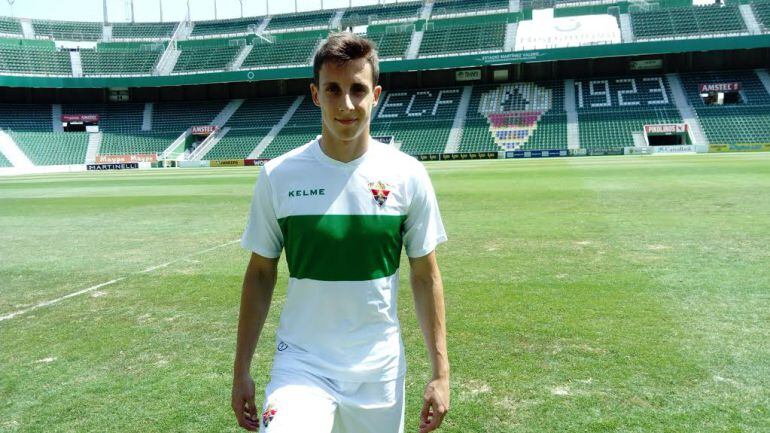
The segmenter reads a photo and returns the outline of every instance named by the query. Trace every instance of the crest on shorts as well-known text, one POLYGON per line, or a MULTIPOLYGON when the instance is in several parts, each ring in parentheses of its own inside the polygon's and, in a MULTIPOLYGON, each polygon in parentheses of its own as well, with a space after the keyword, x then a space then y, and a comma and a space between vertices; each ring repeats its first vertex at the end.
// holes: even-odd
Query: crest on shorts
POLYGON ((264 428, 267 428, 270 423, 274 418, 277 412, 277 411, 273 406, 271 403, 270 405, 268 405, 265 411, 262 415, 262 421, 264 428))
POLYGON ((382 207, 385 203, 391 191, 390 192, 391 185, 384 183, 381 181, 367 183, 375 201, 379 207, 382 207))

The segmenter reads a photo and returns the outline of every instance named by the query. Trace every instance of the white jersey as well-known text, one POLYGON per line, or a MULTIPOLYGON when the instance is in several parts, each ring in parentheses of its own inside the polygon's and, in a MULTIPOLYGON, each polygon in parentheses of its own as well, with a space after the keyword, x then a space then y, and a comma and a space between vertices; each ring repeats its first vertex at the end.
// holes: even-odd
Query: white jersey
POLYGON ((256 185, 248 224, 241 241, 243 247, 264 257, 277 258, 284 247, 290 276, 285 303, 277 332, 276 364, 280 363, 284 368, 299 368, 331 379, 365 382, 393 380, 406 372, 397 314, 398 272, 402 245, 409 257, 421 257, 433 251, 446 237, 433 188, 424 166, 414 158, 372 139, 367 152, 356 160, 345 163, 330 158, 322 150, 317 139, 265 164, 256 185))

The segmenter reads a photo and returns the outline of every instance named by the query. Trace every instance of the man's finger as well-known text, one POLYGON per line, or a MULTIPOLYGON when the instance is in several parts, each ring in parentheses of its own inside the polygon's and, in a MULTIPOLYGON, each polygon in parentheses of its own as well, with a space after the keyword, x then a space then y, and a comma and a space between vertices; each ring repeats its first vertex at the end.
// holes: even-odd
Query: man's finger
POLYGON ((425 400, 422 408, 420 414, 420 418, 422 422, 424 424, 428 422, 430 414, 430 409, 431 405, 429 400, 425 400))

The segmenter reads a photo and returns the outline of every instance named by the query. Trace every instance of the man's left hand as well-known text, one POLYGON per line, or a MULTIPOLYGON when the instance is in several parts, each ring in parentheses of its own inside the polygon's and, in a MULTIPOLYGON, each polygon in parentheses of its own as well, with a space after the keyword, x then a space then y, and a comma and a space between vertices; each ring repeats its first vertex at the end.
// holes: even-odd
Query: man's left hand
POLYGON ((420 433, 427 433, 436 430, 441 424, 449 409, 450 395, 449 383, 448 379, 432 379, 426 386, 424 394, 424 404, 421 411, 420 418, 420 433))

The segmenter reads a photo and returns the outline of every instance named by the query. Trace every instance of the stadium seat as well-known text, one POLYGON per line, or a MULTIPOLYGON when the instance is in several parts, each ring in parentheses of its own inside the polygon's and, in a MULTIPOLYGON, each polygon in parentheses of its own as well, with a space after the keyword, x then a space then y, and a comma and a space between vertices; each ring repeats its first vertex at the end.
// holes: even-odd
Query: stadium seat
POLYGON ((417 154, 437 152, 443 152, 447 142, 462 95, 462 89, 454 87, 450 88, 438 88, 399 90, 388 92, 382 95, 377 111, 372 119, 372 135, 379 136, 393 136, 396 142, 401 144, 400 150, 410 154, 417 154))
POLYGON ((240 46, 223 46, 219 47, 213 47, 182 49, 181 54, 174 68, 173 72, 208 71, 223 70, 234 61, 237 55, 243 47, 240 46))
POLYGON ((8 161, 4 155, 5 154, 0 153, 0 168, 12 167, 13 165, 8 161))
POLYGON ((83 71, 84 75, 127 75, 150 74, 158 60, 163 53, 163 45, 157 44, 152 50, 142 49, 107 49, 97 48, 97 50, 83 49, 80 51, 83 71))
POLYGON ((34 20, 32 21, 36 36, 40 37, 43 36, 57 40, 76 41, 96 41, 102 39, 102 24, 97 22, 56 21, 48 20, 34 20))
POLYGON ((564 107, 563 84, 559 82, 519 82, 494 85, 475 86, 471 97, 459 151, 464 152, 486 151, 550 149, 562 149, 567 147, 567 122, 564 107), (494 119, 502 117, 510 119, 506 123, 494 119))
POLYGON ((726 6, 720 5, 710 5, 708 6, 699 6, 652 10, 648 11, 634 11, 630 13, 634 36, 637 40, 666 39, 677 37, 716 34, 722 35, 747 33, 746 27, 737 5, 726 6))
POLYGON ((385 4, 350 8, 346 10, 341 22, 342 28, 352 27, 369 24, 386 22, 388 23, 416 21, 419 17, 419 13, 422 7, 421 2, 411 2, 403 4, 385 4))
POLYGON ((0 71, 22 74, 70 76, 72 72, 69 52, 43 48, 22 46, 13 46, 0 44, 0 71))
POLYGON ((770 142, 770 96, 754 71, 733 71, 729 72, 695 73, 680 74, 680 78, 689 102, 694 108, 709 141, 714 144, 753 143, 765 143, 770 142), (699 85, 713 83, 740 83, 741 104, 721 105, 710 106, 705 104, 699 94, 699 85))
POLYGON ((255 33, 264 17, 251 17, 247 18, 230 19, 210 21, 196 21, 191 34, 192 37, 205 36, 242 35, 250 33, 255 33))
POLYGON ((160 154, 177 138, 179 134, 159 134, 135 132, 131 133, 117 133, 105 132, 102 136, 102 142, 99 153, 103 155, 154 154, 160 154))
POLYGON ((211 101, 177 102, 171 102, 155 103, 152 121, 152 131, 155 133, 175 133, 178 135, 193 126, 204 126, 211 125, 212 120, 218 115, 229 101, 217 100, 211 101))
POLYGON ((25 131, 52 132, 52 110, 51 105, 43 104, 14 104, 2 103, 0 106, 0 128, 17 131, 25 131))
MULTIPOLYGON (((141 103, 104 103, 100 104, 62 104, 62 114, 71 114, 88 115, 95 114, 99 115, 99 129, 103 132, 114 132, 118 133, 137 132, 141 131, 145 104, 141 103)), ((50 119, 50 105, 48 108, 50 119)))
POLYGON ((178 24, 175 22, 170 22, 166 23, 116 23, 112 24, 112 39, 118 39, 141 40, 167 40, 171 38, 178 24))
POLYGON ((764 0, 760 0, 756 1, 752 1, 751 6, 753 10, 755 16, 762 29, 763 32, 770 32, 770 1, 764 0))
POLYGON ((321 116, 320 109, 315 106, 311 98, 306 97, 295 112, 287 124, 261 154, 260 157, 267 158, 274 158, 306 143, 312 140, 321 133, 321 116))
POLYGON ((371 32, 364 35, 369 39, 373 41, 377 44, 379 57, 382 59, 395 58, 403 58, 408 48, 411 41, 414 26, 408 25, 393 31, 383 32, 371 32))
POLYGON ((283 30, 292 29, 296 30, 305 29, 328 28, 332 17, 335 11, 323 10, 325 11, 313 11, 278 15, 272 16, 267 28, 268 32, 279 30, 283 30))
POLYGON ((274 125, 278 123, 297 97, 275 97, 271 98, 248 99, 244 102, 228 121, 225 126, 230 127, 230 130, 202 159, 233 159, 246 158, 269 132, 274 125))
POLYGON ((509 0, 439 0, 434 2, 431 17, 435 18, 453 16, 460 16, 469 14, 473 14, 486 13, 484 14, 507 12, 509 7, 509 0))
POLYGON ((419 57, 425 57, 447 55, 457 53, 489 52, 502 51, 505 40, 506 23, 486 23, 484 24, 449 26, 430 29, 425 31, 419 53, 419 57))
POLYGON ((21 25, 19 21, 15 19, 4 17, 0 17, 0 34, 3 34, 13 36, 18 36, 22 35, 22 30, 21 25))
POLYGON ((310 63, 310 59, 320 39, 315 38, 313 39, 299 39, 277 40, 273 43, 268 43, 259 39, 255 40, 253 48, 244 61, 241 67, 242 69, 263 68, 282 65, 306 65, 310 63))
POLYGON ((665 77, 640 75, 638 76, 579 81, 575 81, 581 147, 589 149, 608 149, 634 146, 634 133, 643 134, 644 124, 659 124, 682 123, 681 115, 675 106, 665 77))
POLYGON ((10 131, 9 133, 18 146, 35 165, 50 165, 81 164, 85 163, 86 152, 88 145, 88 133, 82 132, 26 132, 10 131))

